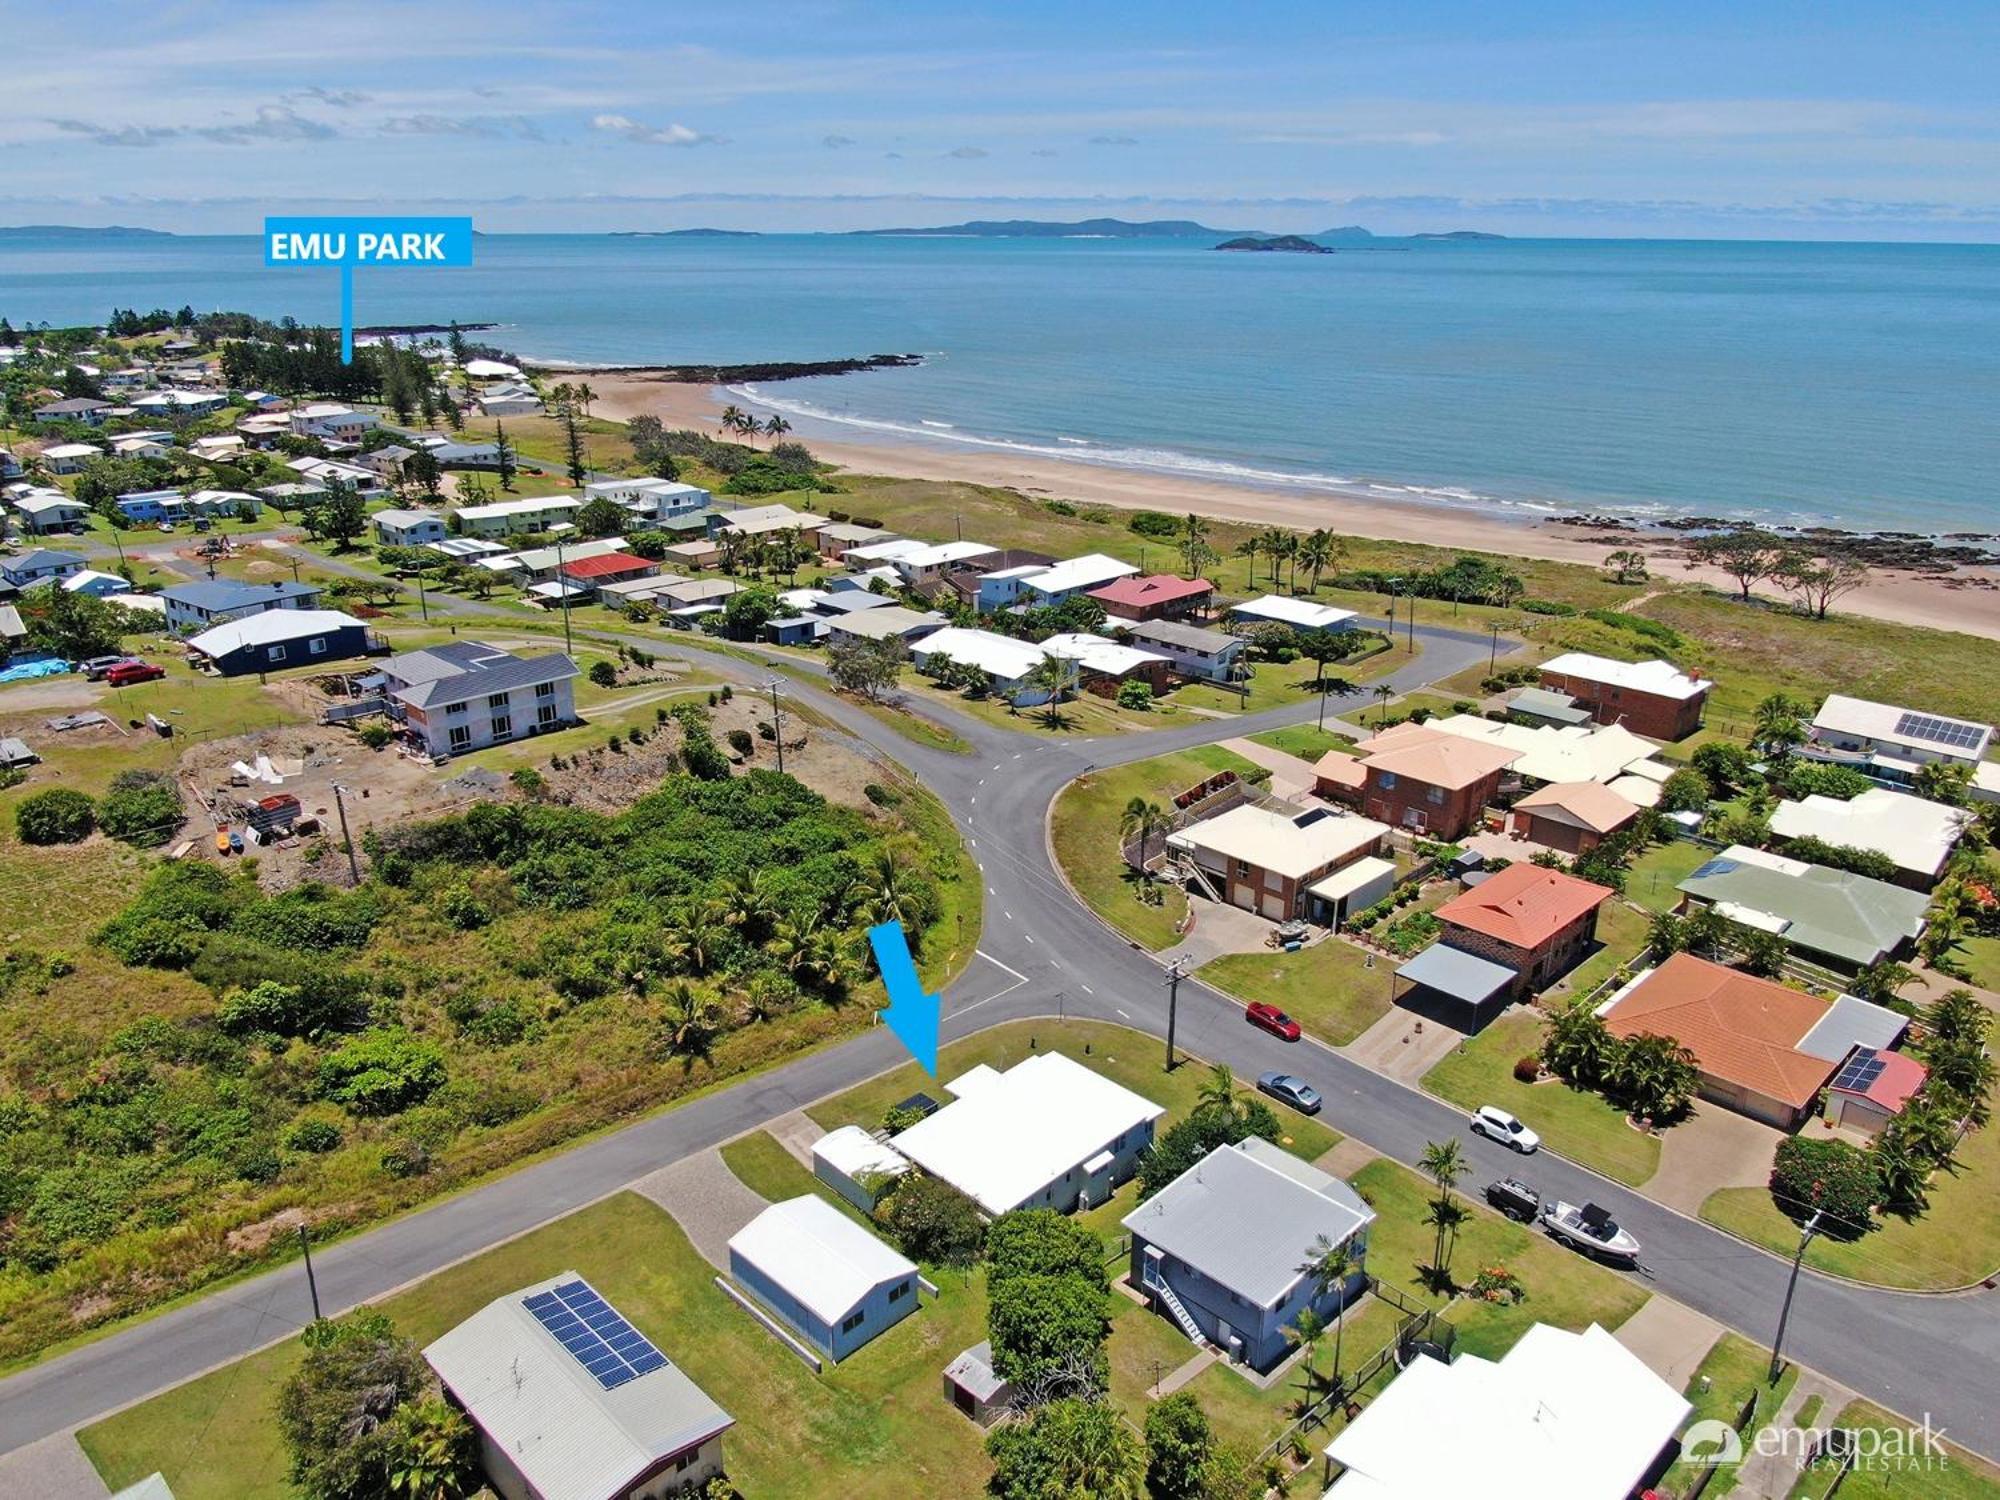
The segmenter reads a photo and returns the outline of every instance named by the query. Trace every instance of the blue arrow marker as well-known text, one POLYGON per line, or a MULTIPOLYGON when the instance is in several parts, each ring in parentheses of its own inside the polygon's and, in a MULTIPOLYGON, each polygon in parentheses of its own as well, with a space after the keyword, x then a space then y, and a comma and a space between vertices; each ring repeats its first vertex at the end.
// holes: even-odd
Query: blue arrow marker
POLYGON ((870 928, 867 934, 891 1002, 883 1016, 889 1027, 926 1071, 936 1077, 941 1008, 939 997, 925 992, 917 974, 903 929, 897 922, 885 922, 870 928))

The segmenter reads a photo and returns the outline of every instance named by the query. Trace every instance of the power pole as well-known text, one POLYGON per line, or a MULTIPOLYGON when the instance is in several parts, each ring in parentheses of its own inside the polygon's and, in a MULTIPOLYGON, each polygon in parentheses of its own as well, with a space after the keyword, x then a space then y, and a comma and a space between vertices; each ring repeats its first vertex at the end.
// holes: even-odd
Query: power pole
POLYGON ((1498 621, 1491 626, 1492 636, 1492 645, 1489 658, 1489 676, 1497 670, 1497 640, 1500 627, 1498 621))
POLYGON ((353 885, 358 887, 361 881, 356 851, 350 835, 344 807, 344 788, 335 782, 333 789, 338 817, 346 850, 353 885))
POLYGON ((569 587, 564 574, 565 568, 562 537, 558 535, 555 543, 558 560, 557 582, 560 592, 560 599, 565 640, 566 654, 573 655, 569 601, 569 587))
POLYGON ((1414 653, 1414 619, 1415 595, 1413 591, 1409 602, 1405 609, 1407 637, 1407 648, 1409 652, 1414 653))
POLYGON ((1170 1072, 1175 1065, 1175 1040, 1177 1021, 1177 1005, 1179 984, 1184 975, 1185 956, 1177 956, 1168 966, 1169 998, 1169 1013, 1166 1037, 1166 1053, 1165 1062, 1166 1070, 1170 1072))
POLYGON ((297 1230, 305 1265, 313 1311, 313 1320, 316 1325, 323 1317, 317 1290, 316 1279, 310 1255, 308 1228, 302 1223, 297 1230))
POLYGON ((1768 1382, 1775 1385, 1783 1371, 1782 1346, 1804 1255, 1811 1241, 1819 1231, 1822 1210, 1815 1210, 1803 1227, 1800 1240, 1792 1264, 1773 1347, 1768 1382))
POLYGON ((784 770, 784 756, 782 715, 779 705, 779 681, 773 677, 767 684, 770 693, 772 706, 774 738, 777 748, 777 768, 780 775, 784 770))
POLYGON ((419 590, 420 608, 422 618, 426 623, 428 620, 427 599, 421 571, 416 575, 419 590))

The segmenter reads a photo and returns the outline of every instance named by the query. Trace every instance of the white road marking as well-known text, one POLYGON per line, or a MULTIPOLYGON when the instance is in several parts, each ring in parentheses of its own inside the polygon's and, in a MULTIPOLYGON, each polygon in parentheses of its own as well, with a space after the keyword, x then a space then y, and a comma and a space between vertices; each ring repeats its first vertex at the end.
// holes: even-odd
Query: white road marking
POLYGON ((997 899, 997 889, 989 885, 988 890, 988 895, 997 899))
POLYGON ((1032 934, 1024 934, 1027 942, 1033 945, 1036 941, 1032 934))
POLYGON ((1116 1014, 1120 1017, 1127 1020, 1131 1019, 1128 1013, 1123 1010, 1118 1008, 1114 1008, 1116 1014))
POLYGON ((1094 994, 1094 992, 1089 985, 1081 985, 1080 987, 1085 994, 1094 994))
POLYGON ((1004 913, 1008 921, 1014 920, 1013 915, 1010 910, 1004 913))

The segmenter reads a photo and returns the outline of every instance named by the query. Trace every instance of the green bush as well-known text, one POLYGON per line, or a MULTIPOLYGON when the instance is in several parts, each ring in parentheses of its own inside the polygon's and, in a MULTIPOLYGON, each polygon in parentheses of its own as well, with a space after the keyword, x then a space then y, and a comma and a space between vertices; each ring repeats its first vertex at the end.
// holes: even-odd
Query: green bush
POLYGON ((912 1171, 901 1175, 878 1210, 878 1216, 897 1240, 906 1255, 915 1260, 946 1265, 971 1265, 978 1257, 984 1240, 985 1225, 976 1203, 960 1190, 927 1174, 912 1171))
POLYGON ((601 688, 612 688, 617 682, 617 669, 615 664, 608 659, 601 658, 592 662, 587 673, 588 681, 601 688))
POLYGON ((1181 529, 1181 520, 1170 514, 1149 510, 1140 510, 1133 513, 1128 520, 1129 529, 1136 534, 1144 537, 1163 540, 1177 536, 1181 529))
POLYGON ((362 1115, 389 1115, 420 1103, 446 1081, 444 1054, 434 1043, 414 1037, 400 1028, 382 1028, 350 1039, 321 1060, 317 1075, 321 1094, 362 1115))
POLYGON ((747 757, 753 753, 755 741, 749 731, 738 728, 729 730, 726 737, 732 749, 740 756, 747 757))
POLYGON ((1836 1238, 1855 1239, 1872 1227, 1871 1214, 1882 1193, 1873 1155, 1841 1140, 1792 1137, 1779 1142, 1769 1183, 1773 1199, 1780 1210, 1801 1224, 1821 1210, 1820 1231, 1836 1238))
POLYGON ((335 1150, 342 1144, 343 1134, 338 1125, 329 1120, 309 1118, 298 1122, 285 1134, 284 1143, 288 1149, 306 1154, 322 1154, 335 1150))
POLYGON ((24 844, 41 846, 77 843, 88 837, 96 826, 96 808, 89 796, 73 789, 57 787, 34 793, 18 804, 15 811, 17 835, 24 844))
POLYGON ((1119 707, 1129 710, 1144 712, 1151 710, 1153 699, 1153 691, 1148 683, 1137 679, 1124 682, 1118 690, 1116 701, 1119 707))
POLYGON ((388 724, 378 719, 371 719, 360 726, 357 731, 358 738, 370 750, 379 750, 385 747, 393 740, 394 732, 388 724))
POLYGON ((134 770, 117 773, 98 808, 98 823, 107 835, 121 841, 148 846, 162 844, 184 824, 187 814, 179 788, 170 776, 150 771, 134 770))

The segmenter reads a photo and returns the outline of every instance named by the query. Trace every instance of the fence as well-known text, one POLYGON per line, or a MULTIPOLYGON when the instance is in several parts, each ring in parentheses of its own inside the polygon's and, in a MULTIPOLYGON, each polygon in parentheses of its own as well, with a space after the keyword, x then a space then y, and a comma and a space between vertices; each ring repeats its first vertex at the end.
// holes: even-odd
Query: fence
POLYGON ((1257 1454, 1254 1464, 1260 1465, 1305 1434, 1326 1424, 1346 1403, 1391 1365, 1400 1365, 1418 1340, 1428 1338, 1441 1344, 1447 1354, 1455 1340, 1457 1328, 1439 1320, 1439 1309, 1415 1304, 1371 1277, 1366 1292, 1387 1301, 1403 1315, 1393 1339, 1360 1365, 1341 1374, 1338 1383, 1310 1405, 1257 1454))

